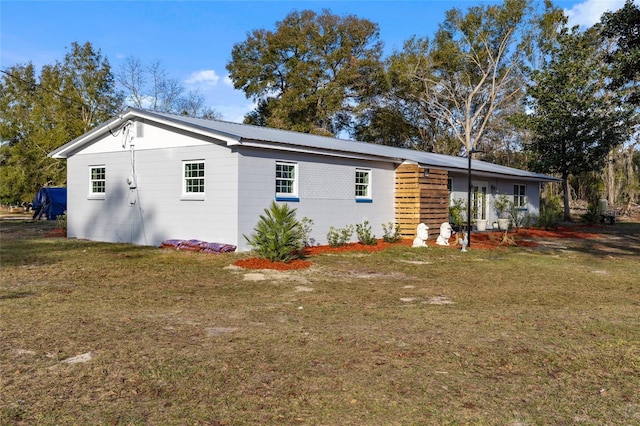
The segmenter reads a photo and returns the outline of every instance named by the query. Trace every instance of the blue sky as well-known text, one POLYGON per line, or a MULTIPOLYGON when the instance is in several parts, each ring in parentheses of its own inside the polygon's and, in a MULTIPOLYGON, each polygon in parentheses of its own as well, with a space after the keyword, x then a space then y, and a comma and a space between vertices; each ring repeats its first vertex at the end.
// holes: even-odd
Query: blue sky
MULTIPOLYGON (((89 41, 107 57, 113 69, 117 71, 126 57, 136 57, 146 64, 159 60, 172 78, 178 79, 188 90, 197 90, 206 96, 208 106, 220 112, 225 120, 239 122, 252 107, 252 102, 244 97, 244 93, 233 89, 228 79, 225 67, 229 59, 233 45, 245 40, 248 32, 260 28, 271 29, 291 11, 309 9, 320 11, 325 8, 338 15, 352 14, 378 23, 386 54, 402 47, 403 42, 414 35, 431 37, 444 17, 445 11, 453 7, 464 9, 482 2, 476 0, 334 1, 54 1, 19 1, 1 0, 0 5, 0 69, 5 69, 14 65, 32 62, 37 67, 63 60, 66 50, 74 41, 82 44, 89 41)), ((623 6, 625 0, 555 0, 554 4, 566 10, 572 24, 589 26, 597 22, 604 11, 617 9, 623 6)))

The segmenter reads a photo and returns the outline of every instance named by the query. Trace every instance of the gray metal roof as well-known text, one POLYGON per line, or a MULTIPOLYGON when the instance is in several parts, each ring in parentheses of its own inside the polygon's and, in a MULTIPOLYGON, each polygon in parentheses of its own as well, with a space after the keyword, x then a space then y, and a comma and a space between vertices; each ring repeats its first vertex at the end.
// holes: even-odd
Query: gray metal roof
MULTIPOLYGON (((203 133, 215 138, 220 137, 227 141, 231 140, 238 145, 270 147, 275 149, 294 150, 306 150, 329 155, 350 157, 355 156, 371 158, 398 163, 409 161, 417 163, 422 166, 453 171, 468 172, 468 158, 425 152, 323 136, 217 120, 200 119, 191 117, 155 112, 130 107, 121 117, 117 117, 52 152, 49 156, 63 158, 76 152, 94 136, 107 131, 120 119, 126 119, 137 117, 147 120, 162 122, 188 128, 199 133, 203 133)), ((472 159, 473 174, 478 175, 513 177, 537 181, 557 181, 554 177, 472 159)))

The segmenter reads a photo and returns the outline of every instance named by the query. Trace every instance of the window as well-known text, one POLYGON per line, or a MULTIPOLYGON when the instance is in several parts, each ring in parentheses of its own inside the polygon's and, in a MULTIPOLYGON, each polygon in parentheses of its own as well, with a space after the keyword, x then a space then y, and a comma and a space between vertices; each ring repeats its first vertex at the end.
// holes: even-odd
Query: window
POLYGON ((276 175, 275 179, 276 195, 276 200, 287 201, 298 201, 297 167, 298 168, 297 163, 283 162, 276 162, 276 175))
POLYGON ((98 198, 104 198, 106 191, 106 166, 90 166, 90 188, 89 195, 98 198))
POLYGON ((201 199, 204 197, 205 189, 205 162, 201 160, 197 161, 183 161, 183 197, 190 198, 201 199))
POLYGON ((514 204, 516 208, 526 208, 526 185, 514 185, 514 204))
POLYGON ((356 201, 364 202, 371 201, 371 170, 367 169, 356 169, 355 174, 355 195, 356 201))

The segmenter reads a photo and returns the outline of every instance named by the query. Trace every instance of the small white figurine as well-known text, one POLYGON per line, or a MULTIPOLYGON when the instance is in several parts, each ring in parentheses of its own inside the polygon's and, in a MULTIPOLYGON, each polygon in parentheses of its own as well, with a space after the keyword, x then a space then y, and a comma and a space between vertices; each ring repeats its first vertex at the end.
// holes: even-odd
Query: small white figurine
POLYGON ((467 252, 466 248, 468 244, 468 240, 467 235, 466 233, 463 233, 462 238, 460 238, 459 237, 458 242, 462 247, 461 252, 467 252))
POLYGON ((437 239, 436 241, 436 245, 449 246, 449 240, 452 234, 453 230, 451 226, 448 222, 445 222, 441 224, 440 229, 440 234, 437 239))
POLYGON ((414 240, 413 241, 412 247, 427 247, 426 242, 428 238, 428 226, 424 223, 420 223, 417 228, 416 232, 416 236, 414 240))

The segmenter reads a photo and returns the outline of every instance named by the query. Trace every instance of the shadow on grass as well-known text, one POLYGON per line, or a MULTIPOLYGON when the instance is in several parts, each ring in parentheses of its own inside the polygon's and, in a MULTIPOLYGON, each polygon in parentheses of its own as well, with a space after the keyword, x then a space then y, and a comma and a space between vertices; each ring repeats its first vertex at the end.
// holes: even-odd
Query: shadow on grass
POLYGON ((4 295, 0 295, 0 301, 7 300, 24 298, 32 296, 36 294, 37 293, 29 292, 14 292, 4 295))
POLYGON ((593 228, 585 227, 583 232, 592 232, 600 235, 600 238, 592 238, 581 241, 572 241, 571 248, 572 250, 599 257, 636 257, 640 256, 640 223, 617 223, 614 225, 601 225, 593 228))

